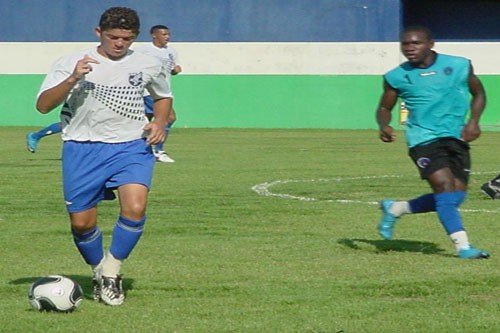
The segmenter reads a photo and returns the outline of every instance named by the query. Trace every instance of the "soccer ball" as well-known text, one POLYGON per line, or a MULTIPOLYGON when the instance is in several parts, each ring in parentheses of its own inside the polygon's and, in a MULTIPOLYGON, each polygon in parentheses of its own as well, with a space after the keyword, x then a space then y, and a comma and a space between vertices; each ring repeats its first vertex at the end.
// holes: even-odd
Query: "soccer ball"
POLYGON ((42 311, 65 312, 70 312, 79 307, 83 300, 83 291, 79 284, 67 277, 58 275, 51 275, 39 279, 30 286, 28 293, 28 299, 30 304, 35 310, 42 311))

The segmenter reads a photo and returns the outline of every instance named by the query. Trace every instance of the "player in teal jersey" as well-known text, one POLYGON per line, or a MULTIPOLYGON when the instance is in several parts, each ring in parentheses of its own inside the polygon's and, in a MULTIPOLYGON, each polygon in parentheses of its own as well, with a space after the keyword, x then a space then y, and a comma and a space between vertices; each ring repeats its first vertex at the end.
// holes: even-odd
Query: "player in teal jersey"
POLYGON ((380 139, 384 142, 393 142, 396 138, 393 128, 390 126, 391 112, 398 99, 402 99, 410 112, 406 125, 406 138, 409 149, 409 154, 419 170, 421 178, 427 180, 433 192, 407 201, 381 200, 382 218, 378 226, 379 234, 385 239, 392 239, 395 222, 403 215, 430 212, 435 212, 455 247, 458 257, 464 259, 481 259, 490 257, 488 253, 470 245, 458 208, 466 197, 471 162, 468 143, 478 138, 481 132, 479 122, 486 103, 486 95, 481 82, 474 73, 471 62, 465 58, 441 54, 433 51, 434 43, 432 33, 428 28, 420 26, 411 26, 402 31, 400 43, 401 50, 407 61, 384 75, 384 89, 376 113, 376 118, 380 131, 380 139))
POLYGON ((496 177, 485 183, 481 186, 481 190, 492 199, 500 199, 500 175, 497 175, 496 177))

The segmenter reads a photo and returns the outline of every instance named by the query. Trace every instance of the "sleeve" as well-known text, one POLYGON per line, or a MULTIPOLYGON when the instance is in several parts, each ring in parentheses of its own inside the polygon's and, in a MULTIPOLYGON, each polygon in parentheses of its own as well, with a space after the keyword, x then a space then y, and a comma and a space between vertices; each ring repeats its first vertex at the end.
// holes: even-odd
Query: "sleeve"
POLYGON ((174 49, 172 49, 173 60, 173 64, 176 65, 180 65, 178 54, 178 52, 174 49))
POLYGON ((60 58, 53 64, 42 83, 42 84, 37 95, 37 98, 45 91, 57 85, 63 81, 72 74, 73 68, 67 69, 69 68, 68 63, 69 63, 68 59, 64 58, 60 58))
POLYGON ((387 77, 385 74, 383 77, 384 82, 390 87, 395 90, 397 90, 397 88, 392 84, 391 83, 391 82, 387 77))
POLYGON ((165 70, 160 70, 157 76, 156 75, 153 79, 146 87, 147 90, 153 98, 155 100, 162 98, 173 98, 170 86, 166 76, 165 70))
POLYGON ((402 72, 400 67, 398 67, 388 72, 383 76, 385 83, 391 87, 393 89, 398 91, 401 89, 402 85, 402 79, 407 80, 405 81, 411 82, 411 79, 407 73, 402 72))

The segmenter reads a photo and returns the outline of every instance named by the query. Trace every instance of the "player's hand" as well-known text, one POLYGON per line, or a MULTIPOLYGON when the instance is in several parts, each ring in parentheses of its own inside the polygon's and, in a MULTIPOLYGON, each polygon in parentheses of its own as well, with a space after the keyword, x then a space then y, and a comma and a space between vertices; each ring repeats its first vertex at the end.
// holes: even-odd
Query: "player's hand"
POLYGON ((176 75, 180 73, 182 71, 180 66, 179 65, 175 65, 172 67, 171 74, 172 75, 176 75))
POLYGON ((89 73, 93 70, 92 65, 93 64, 98 64, 100 63, 96 60, 85 54, 84 58, 80 59, 76 64, 74 70, 71 76, 77 80, 80 80, 83 76, 89 73))
POLYGON ((380 128, 379 137, 381 140, 382 141, 387 143, 392 142, 396 140, 396 136, 392 127, 390 126, 384 126, 381 130, 380 128))
POLYGON ((154 120, 153 121, 149 123, 144 127, 144 131, 149 132, 148 137, 147 135, 146 143, 149 145, 153 145, 158 144, 164 141, 166 137, 165 128, 166 124, 165 123, 161 124, 161 123, 154 120))
POLYGON ((469 122, 463 127, 461 135, 461 139, 466 142, 470 142, 480 137, 481 131, 479 125, 475 122, 469 122))

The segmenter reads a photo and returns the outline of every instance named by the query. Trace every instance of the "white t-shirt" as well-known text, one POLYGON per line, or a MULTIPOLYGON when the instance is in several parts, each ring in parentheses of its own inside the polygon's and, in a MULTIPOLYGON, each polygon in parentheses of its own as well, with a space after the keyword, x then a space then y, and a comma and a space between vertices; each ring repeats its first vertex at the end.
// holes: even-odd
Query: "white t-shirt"
POLYGON ((167 78, 170 84, 171 76, 171 72, 175 65, 179 65, 178 54, 176 50, 167 44, 165 47, 160 48, 152 43, 144 44, 134 47, 134 50, 153 56, 159 59, 162 63, 167 73, 167 78))
POLYGON ((61 111, 62 131, 62 140, 71 140, 83 142, 88 141, 96 142, 115 143, 126 142, 138 139, 147 135, 142 128, 149 122, 145 116, 143 97, 146 88, 155 99, 173 96, 162 64, 155 58, 142 53, 129 50, 128 54, 119 60, 114 61, 100 55, 96 49, 77 52, 63 57, 56 61, 45 78, 38 94, 57 85, 71 75, 77 62, 86 55, 98 61, 98 64, 91 63, 93 70, 80 80, 71 91, 64 104, 61 111))
MULTIPOLYGON (((169 85, 171 85, 171 72, 175 65, 179 65, 178 54, 176 50, 167 44, 165 47, 160 48, 155 45, 151 42, 152 43, 144 44, 140 45, 134 48, 136 51, 153 56, 159 59, 162 63, 166 72, 166 77, 168 81, 169 85)), ((149 95, 146 90, 145 96, 149 95)))

